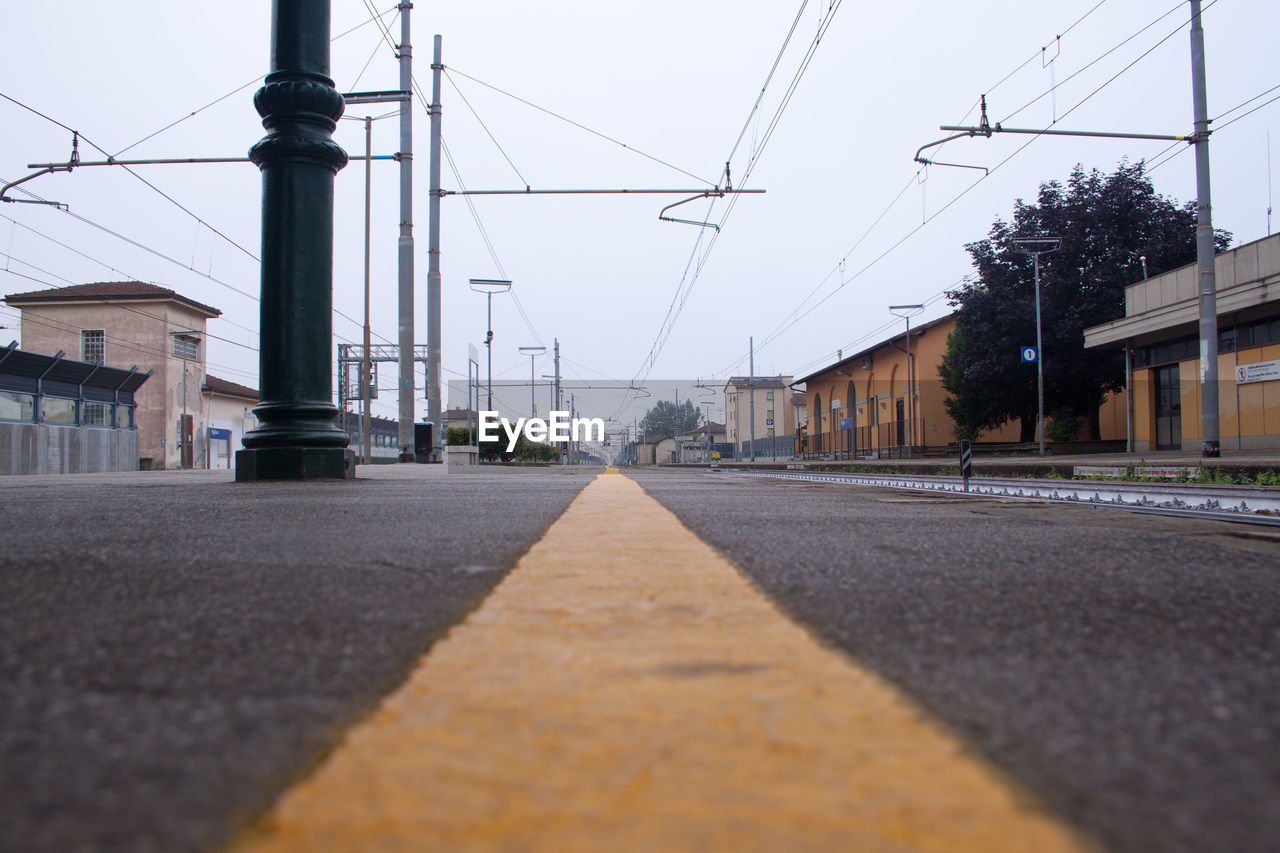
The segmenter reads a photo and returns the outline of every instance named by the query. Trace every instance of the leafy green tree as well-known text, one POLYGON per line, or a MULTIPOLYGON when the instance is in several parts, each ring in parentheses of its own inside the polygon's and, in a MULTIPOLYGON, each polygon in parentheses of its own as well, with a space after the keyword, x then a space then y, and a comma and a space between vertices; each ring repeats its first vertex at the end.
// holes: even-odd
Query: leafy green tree
POLYGON ((645 415, 639 426, 646 436, 655 434, 676 435, 684 434, 698 428, 702 423, 702 412, 689 399, 677 406, 673 401, 659 400, 645 415))
MULTIPOLYGON (((1083 420, 1091 437, 1099 437, 1097 411, 1106 394, 1123 388, 1123 355, 1113 350, 1083 349, 1083 329, 1123 317, 1125 287, 1143 278, 1142 256, 1152 276, 1195 261, 1195 204, 1182 204, 1156 193, 1142 162, 1122 161, 1112 175, 1076 166, 1064 187, 1059 181, 1042 182, 1036 204, 1016 201, 1012 222, 996 219, 987 238, 967 245, 978 279, 947 294, 957 312, 957 324, 939 371, 958 434, 972 435, 1017 418, 1022 441, 1034 440, 1037 405, 1036 366, 1020 362, 1020 348, 1035 344, 1034 261, 1014 244, 1015 238, 1054 236, 1062 240, 1058 251, 1040 256, 1040 290, 1046 411, 1083 420)), ((1230 233, 1219 230, 1215 236, 1219 251, 1230 245, 1230 233)))

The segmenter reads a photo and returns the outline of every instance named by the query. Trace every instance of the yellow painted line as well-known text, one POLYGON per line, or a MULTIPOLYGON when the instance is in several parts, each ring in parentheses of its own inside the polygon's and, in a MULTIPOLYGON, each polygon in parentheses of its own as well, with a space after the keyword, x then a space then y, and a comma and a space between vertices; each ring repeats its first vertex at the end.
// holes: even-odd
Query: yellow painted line
POLYGON ((433 648, 406 682, 306 781, 287 793, 256 830, 240 840, 238 851, 678 851, 1066 851, 1086 848, 887 684, 814 640, 743 579, 737 570, 626 477, 605 473, 590 484, 476 612, 433 648))

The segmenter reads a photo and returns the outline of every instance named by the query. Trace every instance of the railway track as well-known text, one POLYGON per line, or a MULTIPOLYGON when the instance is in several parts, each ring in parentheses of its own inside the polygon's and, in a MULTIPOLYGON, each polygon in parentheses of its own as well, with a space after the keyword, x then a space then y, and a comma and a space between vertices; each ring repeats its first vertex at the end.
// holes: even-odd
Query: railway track
POLYGON ((1026 499, 1186 517, 1205 518, 1280 527, 1280 488, 1149 482, 1119 482, 1095 480, 1050 480, 987 478, 970 478, 966 492, 963 478, 952 476, 885 475, 791 471, 734 471, 734 476, 760 477, 848 485, 863 485, 922 491, 944 492, 979 497, 1026 499))

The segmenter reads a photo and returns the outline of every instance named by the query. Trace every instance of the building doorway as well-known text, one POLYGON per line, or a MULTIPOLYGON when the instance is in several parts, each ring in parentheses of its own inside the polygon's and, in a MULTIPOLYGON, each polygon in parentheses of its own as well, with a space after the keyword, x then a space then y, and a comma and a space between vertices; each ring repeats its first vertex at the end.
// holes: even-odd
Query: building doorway
POLYGON ((1155 384, 1156 450, 1180 450, 1182 446, 1181 418, 1180 379, 1179 364, 1161 366, 1154 369, 1155 384))

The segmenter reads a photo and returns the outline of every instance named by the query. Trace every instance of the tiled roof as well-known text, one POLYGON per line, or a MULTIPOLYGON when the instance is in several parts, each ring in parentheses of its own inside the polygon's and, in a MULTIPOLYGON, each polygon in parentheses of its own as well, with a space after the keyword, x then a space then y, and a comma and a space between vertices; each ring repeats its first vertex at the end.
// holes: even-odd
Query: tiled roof
MULTIPOLYGON (((877 343, 819 369, 797 380, 795 384, 807 382, 835 369, 851 363, 881 348, 889 346, 893 341, 905 339, 906 334, 905 329, 901 332, 893 335, 877 343)), ((935 327, 954 319, 954 312, 932 320, 912 327, 911 332, 913 337, 935 327)))
POLYGON ((86 301, 131 301, 165 299, 172 300, 193 308, 211 318, 220 316, 222 312, 218 309, 185 297, 170 289, 139 281, 118 281, 114 282, 101 282, 73 285, 23 293, 9 294, 4 297, 5 301, 15 306, 47 302, 86 301))
POLYGON ((260 400, 259 392, 255 389, 206 374, 205 377, 204 388, 212 393, 255 400, 260 400))
POLYGON ((733 385, 744 388, 751 384, 757 389, 772 389, 785 387, 784 379, 789 379, 789 377, 775 376, 755 376, 754 378, 747 376, 731 376, 726 383, 728 385, 733 385))

